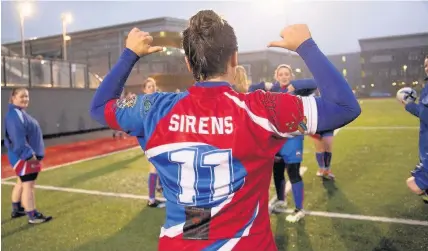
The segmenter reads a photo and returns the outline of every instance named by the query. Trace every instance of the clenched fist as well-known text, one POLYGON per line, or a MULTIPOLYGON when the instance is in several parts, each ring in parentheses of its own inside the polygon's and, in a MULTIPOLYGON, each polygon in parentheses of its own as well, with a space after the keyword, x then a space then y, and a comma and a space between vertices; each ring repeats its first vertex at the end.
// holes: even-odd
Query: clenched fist
POLYGON ((137 28, 133 28, 129 33, 127 38, 126 41, 126 47, 131 50, 139 56, 141 57, 142 56, 161 51, 163 47, 157 46, 151 46, 152 40, 153 42, 153 37, 149 35, 149 33, 142 31, 137 28))
POLYGON ((268 47, 277 47, 284 48, 289 50, 296 51, 299 46, 305 41, 310 38, 311 38, 311 35, 308 26, 305 24, 297 24, 286 27, 282 30, 280 34, 282 40, 276 41, 269 43, 268 47))

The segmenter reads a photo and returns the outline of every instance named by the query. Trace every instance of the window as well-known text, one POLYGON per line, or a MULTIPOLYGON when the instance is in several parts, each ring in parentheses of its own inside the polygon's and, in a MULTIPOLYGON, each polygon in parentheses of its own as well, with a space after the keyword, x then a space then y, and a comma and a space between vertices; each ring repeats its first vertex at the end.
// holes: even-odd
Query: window
POLYGON ((163 31, 160 32, 160 37, 165 37, 165 32, 163 31))
POLYGON ((346 56, 342 56, 342 62, 346 62, 346 56))
POLYGON ((378 75, 384 77, 388 77, 389 73, 389 70, 387 69, 381 69, 378 73, 378 75))
POLYGON ((243 64, 242 66, 244 67, 248 76, 252 75, 251 74, 251 65, 249 64, 243 64))
POLYGON ((157 73, 164 73, 166 69, 166 65, 163 63, 152 63, 151 66, 152 72, 157 73))
POLYGON ((408 60, 419 60, 420 58, 420 57, 419 53, 414 52, 410 52, 408 56, 408 60))
POLYGON ((373 63, 389 62, 393 61, 393 56, 391 55, 375 55, 370 58, 370 62, 373 63))
POLYGON ((346 78, 347 74, 347 69, 343 69, 342 72, 344 77, 345 76, 346 78))

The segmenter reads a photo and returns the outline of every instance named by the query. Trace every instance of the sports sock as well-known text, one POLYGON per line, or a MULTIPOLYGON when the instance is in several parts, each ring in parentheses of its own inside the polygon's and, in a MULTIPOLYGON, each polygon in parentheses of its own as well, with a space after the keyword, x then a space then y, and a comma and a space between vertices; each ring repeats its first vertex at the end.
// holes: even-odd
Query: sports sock
POLYGON ((151 173, 149 174, 148 183, 149 195, 149 199, 151 202, 155 200, 156 185, 157 179, 157 173, 151 173))
POLYGON ((324 152, 324 157, 325 167, 326 169, 330 169, 330 166, 332 157, 332 153, 330 152, 324 152))
POLYGON ((324 154, 326 153, 323 152, 317 152, 316 154, 316 158, 319 168, 324 168, 325 166, 324 154))

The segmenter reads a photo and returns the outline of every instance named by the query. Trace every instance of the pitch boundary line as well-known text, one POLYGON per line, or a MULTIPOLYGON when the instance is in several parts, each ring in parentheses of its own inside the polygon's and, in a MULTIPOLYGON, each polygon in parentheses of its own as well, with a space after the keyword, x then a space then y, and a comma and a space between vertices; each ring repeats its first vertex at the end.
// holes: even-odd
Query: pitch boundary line
MULTIPOLYGON (((121 153, 135 149, 140 148, 140 146, 137 146, 117 151, 115 151, 108 153, 92 157, 82 159, 75 161, 67 162, 63 164, 53 166, 42 170, 42 173, 47 171, 51 171, 59 168, 75 164, 77 164, 88 161, 95 160, 101 158, 107 157, 112 155, 121 153)), ((2 181, 7 181, 18 177, 15 175, 10 177, 2 179, 2 181)))
MULTIPOLYGON (((360 215, 329 212, 315 211, 304 211, 307 215, 323 217, 334 218, 348 219, 369 221, 378 222, 394 223, 412 225, 424 226, 428 226, 428 221, 415 220, 409 219, 397 218, 393 218, 373 216, 360 215)), ((104 192, 93 190, 78 189, 74 188, 68 188, 51 186, 39 185, 34 186, 38 189, 55 191, 59 191, 73 193, 77 193, 109 197, 124 198, 147 200, 148 196, 123 193, 104 192)), ((6 181, 2 181, 2 184, 7 185, 13 185, 16 183, 6 181)), ((287 213, 288 214, 294 211, 290 209, 280 211, 283 213, 287 213)), ((165 198, 158 198, 160 200, 165 202, 165 198)))
POLYGON ((417 126, 351 126, 347 127, 344 127, 340 129, 347 130, 404 130, 408 129, 413 130, 419 129, 419 127, 417 126))

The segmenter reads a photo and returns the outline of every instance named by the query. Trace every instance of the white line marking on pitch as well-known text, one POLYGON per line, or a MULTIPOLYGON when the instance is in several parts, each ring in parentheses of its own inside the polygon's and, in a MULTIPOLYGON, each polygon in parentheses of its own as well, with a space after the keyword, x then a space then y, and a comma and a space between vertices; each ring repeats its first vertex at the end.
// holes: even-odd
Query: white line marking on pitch
MULTIPOLYGON (((125 198, 138 199, 148 200, 149 198, 148 196, 138 195, 123 193, 119 193, 105 192, 94 190, 89 190, 73 188, 68 188, 51 186, 41 185, 36 185, 34 186, 38 189, 55 191, 59 191, 73 193, 77 193, 95 195, 113 197, 125 198)), ((6 181, 2 181, 1 184, 8 185, 15 185, 15 183, 14 182, 6 181)), ((163 198, 158 198, 160 199, 158 200, 165 201, 165 199, 163 198)))
MULTIPOLYGON (((370 216, 350 214, 337 213, 316 211, 304 211, 307 215, 334 218, 361 220, 379 222, 394 223, 412 225, 428 226, 428 221, 414 220, 408 219, 392 218, 384 217, 370 216)), ((103 192, 94 190, 89 190, 70 188, 55 187, 53 186, 36 185, 35 187, 38 189, 56 191, 60 191, 65 192, 86 194, 111 197, 126 198, 147 200, 149 196, 137 195, 133 194, 121 193, 103 192)), ((14 185, 14 182, 3 181, 2 184, 7 185, 14 185)), ((280 211, 288 214, 294 211, 290 209, 280 211)), ((166 200, 163 198, 157 198, 162 201, 166 200)))
MULTIPOLYGON (((110 156, 116 154, 121 153, 135 149, 140 148, 140 146, 137 146, 130 148, 112 152, 96 156, 78 160, 76 161, 69 162, 62 164, 50 167, 47 168, 42 170, 42 172, 50 171, 63 167, 75 164, 78 164, 83 162, 97 159, 110 156)), ((13 179, 17 177, 18 176, 13 176, 6 178, 2 179, 2 181, 5 181, 13 179)))
POLYGON ((349 130, 402 130, 409 129, 413 130, 418 129, 420 128, 416 126, 348 126, 350 127, 345 127, 340 129, 349 130))
MULTIPOLYGON (((395 223, 411 225, 428 226, 428 221, 415 220, 398 218, 393 218, 373 216, 358 215, 354 214, 335 213, 331 212, 311 211, 305 211, 305 214, 308 215, 323 217, 336 218, 348 219, 359 220, 371 221, 376 222, 395 223)), ((294 210, 290 209, 286 209, 284 210, 277 210, 280 212, 289 214, 294 212, 294 210)))

